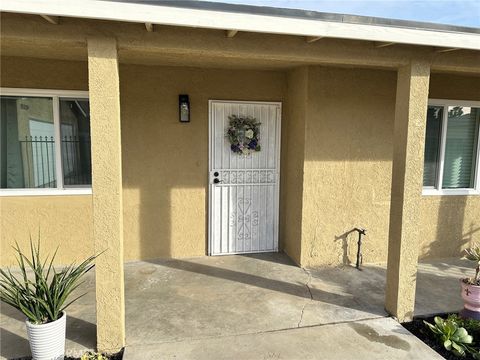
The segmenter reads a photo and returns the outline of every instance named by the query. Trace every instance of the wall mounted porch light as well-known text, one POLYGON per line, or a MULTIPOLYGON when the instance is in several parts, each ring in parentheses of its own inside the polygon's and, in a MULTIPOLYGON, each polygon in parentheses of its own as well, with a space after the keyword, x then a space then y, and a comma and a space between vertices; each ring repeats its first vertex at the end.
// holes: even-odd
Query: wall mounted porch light
POLYGON ((180 96, 179 94, 179 121, 185 123, 190 122, 190 109, 189 96, 185 94, 181 94, 180 96))

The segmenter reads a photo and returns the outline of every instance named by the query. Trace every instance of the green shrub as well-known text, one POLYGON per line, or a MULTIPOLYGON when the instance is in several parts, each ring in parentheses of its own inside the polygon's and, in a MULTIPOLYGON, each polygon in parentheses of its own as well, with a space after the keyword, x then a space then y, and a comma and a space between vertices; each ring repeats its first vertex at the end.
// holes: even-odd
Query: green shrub
POLYGON ((453 352, 456 356, 463 357, 468 353, 469 353, 476 359, 480 360, 480 353, 472 346, 473 338, 464 327, 460 327, 455 318, 449 318, 445 320, 438 316, 434 318, 435 324, 431 324, 425 321, 424 322, 427 327, 432 331, 441 342, 445 349, 453 352))
POLYGON ((467 330, 469 334, 473 336, 474 340, 478 341, 480 338, 480 321, 478 320, 473 319, 469 318, 463 318, 461 317, 457 314, 450 314, 447 319, 450 320, 454 321, 459 325, 457 326, 463 327, 467 330))
POLYGON ((108 357, 99 353, 89 351, 82 355, 81 360, 108 360, 108 357))

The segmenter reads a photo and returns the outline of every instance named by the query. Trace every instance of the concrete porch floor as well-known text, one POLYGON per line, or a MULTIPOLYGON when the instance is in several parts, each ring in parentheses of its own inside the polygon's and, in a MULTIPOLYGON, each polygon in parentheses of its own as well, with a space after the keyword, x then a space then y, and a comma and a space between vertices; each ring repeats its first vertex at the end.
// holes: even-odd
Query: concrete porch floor
MULTIPOLYGON (((193 259, 148 261, 127 263, 125 269, 127 346, 124 359, 226 359, 234 356, 238 359, 310 359, 335 357, 345 359, 353 358, 428 359, 440 358, 384 313, 385 266, 364 266, 361 272, 351 267, 312 269, 297 268, 285 254, 262 254, 262 255, 207 257, 193 259)), ((419 264, 415 315, 420 315, 459 310, 462 306, 459 291, 458 279, 471 272, 467 264, 459 259, 419 264)), ((95 348, 95 309, 94 276, 90 273, 83 287, 90 292, 68 309, 67 334, 67 350, 70 355, 80 355, 83 350, 95 348)), ((1 358, 10 358, 28 355, 29 351, 22 314, 2 303, 1 336, 1 358)))

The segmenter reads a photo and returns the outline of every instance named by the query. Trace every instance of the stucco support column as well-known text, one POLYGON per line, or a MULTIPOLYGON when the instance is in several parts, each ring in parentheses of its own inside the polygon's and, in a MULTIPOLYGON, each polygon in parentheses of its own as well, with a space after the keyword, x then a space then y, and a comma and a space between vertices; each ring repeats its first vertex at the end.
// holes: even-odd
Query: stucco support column
POLYGON ((386 296, 385 308, 388 312, 402 322, 412 318, 414 309, 417 267, 418 262, 419 226, 420 206, 423 178, 423 165, 430 70, 429 63, 421 61, 413 61, 408 65, 398 69, 395 113, 392 182, 388 254, 386 296))
POLYGON ((124 287, 123 246, 122 167, 121 142, 120 105, 119 73, 116 40, 111 38, 88 38, 88 49, 89 89, 91 126, 92 166, 93 212, 95 252, 104 252, 96 262, 97 347, 99 351, 114 352, 120 350, 125 344, 125 310, 124 287))

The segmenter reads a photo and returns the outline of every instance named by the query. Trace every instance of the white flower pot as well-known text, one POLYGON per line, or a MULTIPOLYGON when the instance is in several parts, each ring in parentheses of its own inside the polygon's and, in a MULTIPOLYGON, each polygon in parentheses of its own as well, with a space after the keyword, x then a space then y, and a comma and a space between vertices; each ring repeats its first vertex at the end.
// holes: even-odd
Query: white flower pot
POLYGON ((27 332, 33 360, 63 360, 65 353, 66 323, 66 314, 64 311, 60 318, 52 322, 38 325, 30 323, 27 319, 26 323, 27 332))

